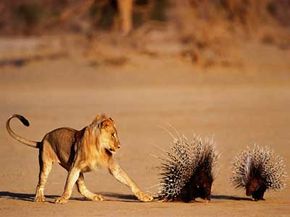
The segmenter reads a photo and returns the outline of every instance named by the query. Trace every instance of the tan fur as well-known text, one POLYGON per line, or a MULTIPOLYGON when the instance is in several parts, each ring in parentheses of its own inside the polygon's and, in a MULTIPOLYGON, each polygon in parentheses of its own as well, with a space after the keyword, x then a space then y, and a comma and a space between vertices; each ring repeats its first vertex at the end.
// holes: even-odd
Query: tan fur
POLYGON ((25 144, 39 149, 39 164, 40 166, 39 179, 36 191, 35 201, 41 202, 45 201, 44 193, 44 189, 47 179, 52 167, 53 163, 57 162, 68 171, 68 174, 62 196, 56 199, 56 203, 63 203, 67 202, 71 195, 73 187, 76 183, 79 192, 88 199, 98 201, 103 200, 102 196, 90 192, 85 186, 83 173, 91 171, 100 168, 107 168, 109 171, 117 180, 131 188, 132 191, 137 198, 142 201, 151 201, 153 198, 149 195, 142 192, 134 182, 121 168, 114 158, 114 153, 120 148, 120 144, 115 125, 113 120, 103 115, 98 115, 92 123, 88 126, 79 131, 69 128, 62 128, 56 129, 46 134, 41 142, 37 142, 31 141, 19 136, 12 131, 10 127, 10 120, 17 117, 24 125, 29 126, 29 122, 21 115, 14 115, 7 120, 6 127, 10 135, 15 139, 25 144))

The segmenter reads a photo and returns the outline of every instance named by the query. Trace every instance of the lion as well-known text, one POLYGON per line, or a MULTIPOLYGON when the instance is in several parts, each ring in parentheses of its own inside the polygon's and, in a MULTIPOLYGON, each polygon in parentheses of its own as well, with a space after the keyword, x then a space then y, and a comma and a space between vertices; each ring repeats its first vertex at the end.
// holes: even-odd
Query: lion
POLYGON ((84 178, 84 173, 100 168, 107 168, 111 174, 120 182, 128 186, 138 199, 145 202, 153 200, 152 196, 141 191, 132 179, 127 175, 114 158, 114 154, 120 147, 120 143, 115 124, 112 118, 107 117, 105 114, 99 115, 93 120, 91 124, 78 131, 71 128, 59 128, 47 133, 43 138, 41 142, 31 141, 20 136, 11 130, 10 125, 10 121, 14 118, 19 119, 25 126, 29 127, 29 122, 25 117, 15 114, 6 121, 6 127, 8 132, 13 138, 22 143, 31 147, 39 149, 39 167, 40 167, 38 183, 36 189, 35 202, 45 202, 44 190, 47 179, 53 164, 57 162, 68 171, 68 175, 66 181, 63 194, 55 200, 55 203, 63 204, 68 201, 72 193, 73 188, 76 182, 79 193, 89 200, 98 201, 104 200, 101 195, 90 192, 85 185, 84 178))

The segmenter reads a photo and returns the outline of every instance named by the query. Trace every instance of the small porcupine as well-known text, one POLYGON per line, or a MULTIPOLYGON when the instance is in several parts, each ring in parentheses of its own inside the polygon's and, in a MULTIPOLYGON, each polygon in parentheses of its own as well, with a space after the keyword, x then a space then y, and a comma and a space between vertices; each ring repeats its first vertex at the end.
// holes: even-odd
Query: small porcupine
POLYGON ((287 175, 283 158, 276 154, 268 147, 263 147, 256 145, 252 148, 248 148, 236 156, 236 157, 233 163, 233 174, 231 180, 232 184, 237 188, 246 188, 246 196, 252 196, 254 200, 263 200, 264 194, 266 190, 270 189, 277 190, 282 190, 285 186, 285 179, 287 175))
POLYGON ((160 184, 158 194, 158 199, 165 201, 180 201, 189 202, 199 197, 203 199, 210 200, 211 194, 211 189, 214 177, 213 176, 213 167, 215 164, 218 156, 215 150, 213 141, 208 139, 203 141, 200 137, 196 136, 189 140, 184 136, 177 136, 174 140, 170 152, 166 152, 166 157, 162 159, 162 164, 160 174, 160 184))

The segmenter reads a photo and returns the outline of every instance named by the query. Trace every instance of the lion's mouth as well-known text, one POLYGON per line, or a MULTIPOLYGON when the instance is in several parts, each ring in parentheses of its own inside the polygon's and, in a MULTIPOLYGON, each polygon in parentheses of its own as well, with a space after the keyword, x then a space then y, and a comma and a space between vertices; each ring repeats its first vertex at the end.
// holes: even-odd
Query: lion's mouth
POLYGON ((111 148, 106 148, 106 151, 112 154, 113 154, 117 151, 115 149, 111 148))

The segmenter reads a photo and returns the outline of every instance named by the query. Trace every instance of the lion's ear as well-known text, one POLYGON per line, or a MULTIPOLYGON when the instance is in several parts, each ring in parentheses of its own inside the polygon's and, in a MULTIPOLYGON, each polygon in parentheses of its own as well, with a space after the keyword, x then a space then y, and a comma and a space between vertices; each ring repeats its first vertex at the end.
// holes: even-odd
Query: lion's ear
POLYGON ((99 123, 104 120, 107 119, 107 116, 103 113, 101 114, 96 115, 95 119, 93 120, 92 124, 95 124, 99 122, 99 123))
POLYGON ((101 117, 101 115, 97 114, 95 118, 92 122, 93 123, 95 123, 99 121, 101 117))

